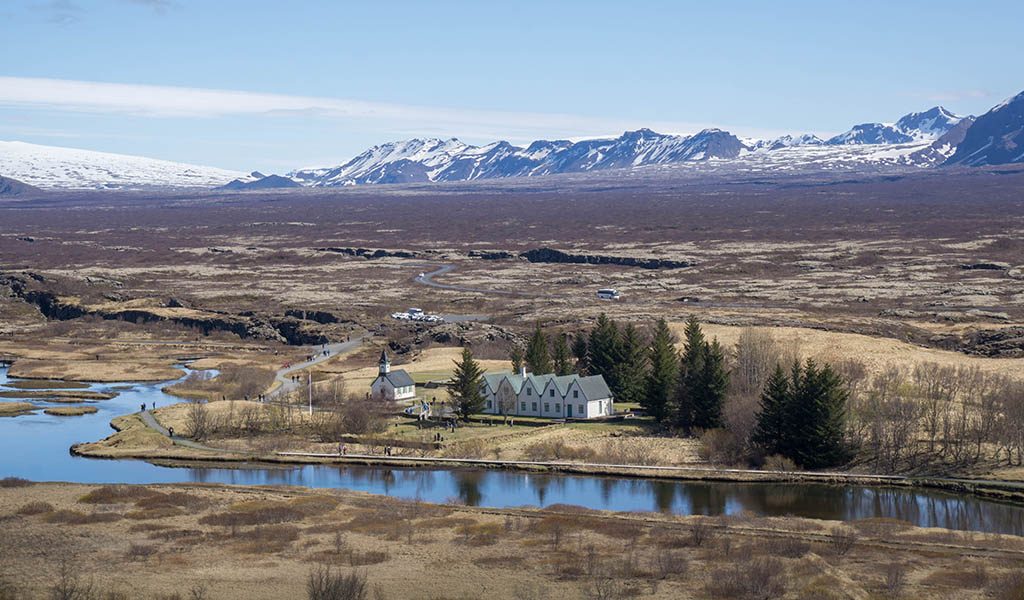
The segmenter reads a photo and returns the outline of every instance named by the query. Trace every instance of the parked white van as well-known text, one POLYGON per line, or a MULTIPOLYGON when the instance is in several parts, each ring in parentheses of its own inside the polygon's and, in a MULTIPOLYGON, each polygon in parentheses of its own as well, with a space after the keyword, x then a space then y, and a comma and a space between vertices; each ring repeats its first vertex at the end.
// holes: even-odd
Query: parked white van
POLYGON ((605 300, 616 300, 620 299, 620 294, 616 289, 610 288, 605 288, 597 290, 597 298, 605 300))

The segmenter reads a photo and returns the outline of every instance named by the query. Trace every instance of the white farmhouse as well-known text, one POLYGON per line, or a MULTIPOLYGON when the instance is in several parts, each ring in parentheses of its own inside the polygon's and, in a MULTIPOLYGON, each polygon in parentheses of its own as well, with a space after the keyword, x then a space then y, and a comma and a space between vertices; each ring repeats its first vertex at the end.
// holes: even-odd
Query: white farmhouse
POLYGON ((379 376, 371 383, 371 392, 372 398, 387 401, 397 401, 411 399, 416 396, 415 384, 410 375, 404 370, 392 370, 386 351, 382 350, 379 363, 379 376))
POLYGON ((602 376, 598 375, 583 377, 576 375, 558 376, 554 374, 535 375, 522 370, 518 373, 483 374, 482 391, 485 401, 484 413, 514 416, 526 416, 557 419, 590 419, 614 415, 613 396, 602 376))

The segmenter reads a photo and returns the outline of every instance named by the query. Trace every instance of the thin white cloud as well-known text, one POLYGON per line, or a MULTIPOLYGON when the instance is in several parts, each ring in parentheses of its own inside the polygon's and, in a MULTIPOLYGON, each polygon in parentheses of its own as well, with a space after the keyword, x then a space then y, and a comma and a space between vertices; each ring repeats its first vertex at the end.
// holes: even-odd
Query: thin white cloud
POLYGON ((647 126, 663 133, 692 133, 704 128, 718 126, 740 135, 773 135, 780 132, 742 128, 738 130, 713 124, 669 121, 647 122, 626 119, 602 118, 565 114, 464 109, 375 102, 347 99, 288 95, 229 90, 129 84, 38 78, 0 77, 0 106, 12 108, 29 108, 61 111, 118 114, 158 118, 212 118, 228 116, 299 116, 355 122, 362 128, 369 126, 382 132, 407 132, 417 136, 427 134, 484 139, 507 139, 511 141, 523 141, 541 138, 594 136, 647 126))

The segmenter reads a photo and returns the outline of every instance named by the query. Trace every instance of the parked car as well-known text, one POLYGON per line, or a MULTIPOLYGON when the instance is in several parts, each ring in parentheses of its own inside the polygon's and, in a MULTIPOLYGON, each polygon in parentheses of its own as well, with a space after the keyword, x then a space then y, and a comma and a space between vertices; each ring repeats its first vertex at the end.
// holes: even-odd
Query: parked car
POLYGON ((621 298, 620 294, 616 289, 610 288, 602 288, 597 291, 597 296, 599 299, 610 300, 617 300, 621 298))

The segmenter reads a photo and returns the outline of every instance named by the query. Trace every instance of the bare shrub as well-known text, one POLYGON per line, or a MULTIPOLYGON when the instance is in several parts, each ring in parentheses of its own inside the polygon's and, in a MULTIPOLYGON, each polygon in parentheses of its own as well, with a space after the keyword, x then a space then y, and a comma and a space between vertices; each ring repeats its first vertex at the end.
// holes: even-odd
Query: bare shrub
POLYGON ((718 464, 734 465, 742 462, 746 455, 745 443, 730 429, 717 428, 705 431, 700 437, 700 446, 697 453, 703 460, 718 464))
POLYGON ((17 477, 5 477, 0 480, 0 488, 10 488, 25 487, 33 484, 31 481, 17 477))
POLYGON ((800 558, 807 554, 810 550, 810 544, 803 540, 797 538, 785 537, 771 538, 766 545, 771 555, 787 558, 800 558))
POLYGON ((709 597, 736 600, 767 600, 783 596, 786 592, 786 570, 781 561, 770 557, 757 557, 747 561, 735 561, 729 566, 713 571, 705 584, 704 590, 709 597))
POLYGON ((886 567, 882 590, 884 597, 894 600, 902 597, 906 584, 906 569, 901 563, 891 563, 886 567))
POLYGON ((765 457, 763 468, 770 471, 791 472, 798 471, 799 468, 794 461, 787 457, 776 454, 765 457))
POLYGON ((208 409, 204 401, 194 401, 190 403, 186 417, 186 426, 191 438, 197 441, 201 441, 207 438, 210 433, 211 421, 208 409))
POLYGON ((90 491, 79 498, 77 502, 91 504, 120 504, 132 502, 149 497, 157 493, 141 486, 121 485, 105 485, 90 491))
POLYGON ((624 584, 608 576, 601 576, 593 578, 583 590, 584 597, 588 600, 617 600, 626 597, 626 590, 624 584))
POLYGON ((1024 570, 1019 569, 997 579, 989 586, 988 591, 996 600, 1019 600, 1024 597, 1024 570))
POLYGON ((389 559, 389 554, 384 551, 370 551, 360 552, 350 551, 348 555, 348 561, 350 566, 362 566, 378 564, 385 562, 389 559))
POLYGON ((831 528, 828 537, 828 544, 833 553, 838 556, 844 556, 852 550, 857 542, 859 535, 855 529, 842 526, 831 528))
POLYGON ((126 557, 130 560, 143 560, 156 554, 158 550, 157 546, 150 544, 141 544, 131 543, 129 549, 126 553, 126 557))
POLYGON ((102 523, 108 523, 122 519, 122 515, 110 512, 90 513, 82 513, 77 511, 67 510, 58 510, 43 514, 43 520, 49 523, 55 523, 73 525, 84 525, 102 523))
POLYGON ((487 454, 489 449, 486 441, 479 438, 475 438, 458 443, 452 446, 446 450, 445 456, 461 458, 470 458, 477 459, 482 458, 487 454))
POLYGON ((690 542, 693 547, 701 547, 711 540, 714 535, 714 530, 704 519, 699 519, 690 526, 690 542))
POLYGON ((55 509, 51 504, 40 501, 35 501, 27 504, 18 509, 17 514, 29 516, 30 515, 37 515, 51 512, 55 509))
POLYGON ((660 579, 666 579, 672 576, 684 577, 687 573, 689 568, 689 563, 685 554, 678 551, 666 550, 657 552, 653 555, 654 571, 660 579))
POLYGON ((567 445, 564 440, 558 439, 551 440, 547 440, 536 442, 527 447, 524 452, 527 458, 534 461, 567 460, 579 460, 586 461, 591 460, 595 457, 595 452, 592 448, 584 447, 575 447, 567 445))
POLYGON ((657 454, 651 452, 641 444, 632 442, 627 438, 605 440, 598 451, 593 456, 581 458, 587 460, 610 464, 639 465, 659 465, 659 458, 657 454))
POLYGON ((364 574, 353 572, 346 575, 332 570, 329 566, 321 565, 312 569, 307 579, 307 599, 312 600, 367 600, 369 596, 368 582, 364 574))
POLYGON ((59 564, 57 581, 50 587, 48 596, 52 600, 97 600, 99 595, 92 581, 85 581, 79 575, 76 567, 68 559, 62 559, 59 564))

